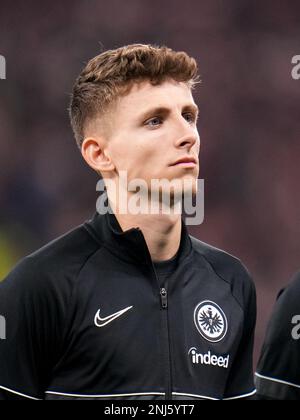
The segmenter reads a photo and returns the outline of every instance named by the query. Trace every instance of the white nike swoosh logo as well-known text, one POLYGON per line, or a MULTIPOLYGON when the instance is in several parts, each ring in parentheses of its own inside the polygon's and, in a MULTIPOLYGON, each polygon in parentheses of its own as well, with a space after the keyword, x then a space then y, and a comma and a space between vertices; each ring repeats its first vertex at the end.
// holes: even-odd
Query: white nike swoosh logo
POLYGON ((100 317, 100 313, 101 309, 98 310, 95 316, 94 321, 95 325, 100 328, 104 327, 105 326, 116 319, 122 315, 126 312, 133 308, 133 305, 115 313, 104 318, 102 318, 100 317))

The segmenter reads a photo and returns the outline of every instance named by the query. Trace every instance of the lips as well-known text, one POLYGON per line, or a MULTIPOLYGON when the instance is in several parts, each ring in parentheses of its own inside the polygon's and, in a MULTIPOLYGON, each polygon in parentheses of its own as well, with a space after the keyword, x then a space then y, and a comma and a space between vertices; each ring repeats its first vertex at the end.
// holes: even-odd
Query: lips
POLYGON ((191 157, 185 157, 178 160, 174 163, 169 166, 184 165, 191 166, 195 166, 197 163, 196 159, 191 157))

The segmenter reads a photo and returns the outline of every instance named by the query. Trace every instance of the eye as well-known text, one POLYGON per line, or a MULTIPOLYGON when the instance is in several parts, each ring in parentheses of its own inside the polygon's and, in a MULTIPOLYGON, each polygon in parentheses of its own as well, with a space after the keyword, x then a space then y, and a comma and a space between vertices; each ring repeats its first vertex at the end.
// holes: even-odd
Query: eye
POLYGON ((158 117, 155 117, 151 118, 152 119, 146 121, 145 124, 146 126, 153 127, 158 127, 161 123, 162 125, 162 118, 158 117))
POLYGON ((184 118, 185 118, 187 122, 192 123, 190 124, 196 123, 197 118, 195 114, 191 112, 187 112, 187 113, 182 114, 184 118))

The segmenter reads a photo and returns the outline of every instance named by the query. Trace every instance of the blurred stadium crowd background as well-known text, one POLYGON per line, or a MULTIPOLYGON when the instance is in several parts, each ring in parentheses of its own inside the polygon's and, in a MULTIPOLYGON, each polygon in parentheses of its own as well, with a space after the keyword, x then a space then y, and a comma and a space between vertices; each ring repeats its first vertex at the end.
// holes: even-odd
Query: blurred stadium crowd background
POLYGON ((75 145, 67 116, 69 96, 75 78, 88 59, 107 49, 135 42, 167 45, 177 50, 184 50, 197 59, 203 83, 195 95, 200 111, 199 128, 202 142, 201 157, 201 178, 205 178, 205 222, 200 226, 189 228, 191 235, 238 256, 248 267, 256 283, 258 295, 258 317, 255 358, 257 358, 270 314, 278 291, 287 284, 293 272, 300 268, 299 220, 300 202, 299 186, 300 174, 300 82, 291 78, 291 58, 300 52, 300 3, 296 1, 265 1, 141 0, 82 0, 9 2, 2 0, 0 8, 0 52, 7 60, 7 80, 0 82, 0 278, 4 277, 17 260, 92 216, 95 210, 97 177, 84 163, 75 145))

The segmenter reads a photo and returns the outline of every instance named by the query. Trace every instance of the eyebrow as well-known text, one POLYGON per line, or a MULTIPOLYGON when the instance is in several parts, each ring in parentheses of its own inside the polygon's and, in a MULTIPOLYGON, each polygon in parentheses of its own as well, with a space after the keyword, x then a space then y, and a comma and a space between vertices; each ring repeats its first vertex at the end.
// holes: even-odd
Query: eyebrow
MULTIPOLYGON (((142 113, 138 118, 144 121, 145 121, 149 118, 154 115, 161 115, 166 116, 170 114, 171 112, 170 108, 166 107, 155 107, 147 110, 142 113)), ((199 107, 195 104, 189 104, 184 106, 183 107, 183 111, 186 112, 192 112, 196 114, 197 117, 199 113, 199 107)))

